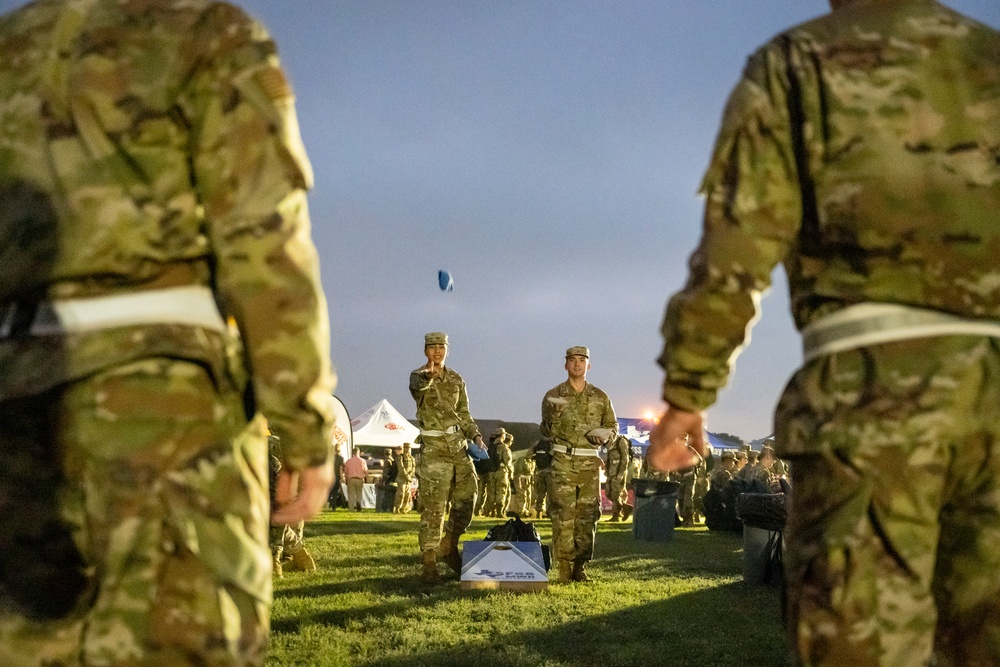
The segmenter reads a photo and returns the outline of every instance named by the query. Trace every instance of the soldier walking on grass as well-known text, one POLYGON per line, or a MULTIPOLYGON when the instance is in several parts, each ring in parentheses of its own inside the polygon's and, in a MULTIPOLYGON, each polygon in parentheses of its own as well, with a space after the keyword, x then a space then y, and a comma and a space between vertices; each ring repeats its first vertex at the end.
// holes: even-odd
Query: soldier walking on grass
POLYGON ((327 312, 305 198, 313 179, 297 126, 291 89, 265 29, 231 4, 206 0, 51 0, 29 4, 0 18, 0 367, 0 660, 5 665, 261 665, 266 651, 272 590, 268 519, 266 423, 283 441, 272 522, 294 526, 322 508, 332 483, 333 391, 327 312))
POLYGON ((569 379, 546 392, 542 402, 541 433, 550 441, 552 458, 549 500, 549 512, 552 523, 552 552, 559 569, 558 582, 589 581, 585 566, 593 557, 597 523, 601 515, 600 496, 600 470, 603 465, 598 448, 617 435, 617 422, 611 401, 606 393, 586 381, 586 375, 590 367, 590 353, 587 347, 575 346, 566 351, 565 366, 569 379))
POLYGON ((618 435, 608 446, 608 458, 606 471, 607 477, 607 495, 612 505, 612 515, 609 521, 616 522, 628 519, 632 511, 632 506, 627 502, 628 498, 626 483, 629 466, 631 462, 631 442, 626 435, 618 435))
POLYGON ((417 473, 421 506, 421 520, 418 538, 422 561, 422 571, 425 581, 432 583, 440 580, 436 562, 439 555, 451 569, 460 574, 462 563, 458 548, 459 539, 471 523, 477 494, 477 477, 466 445, 470 440, 483 449, 483 441, 478 428, 470 413, 465 382, 458 373, 445 365, 448 349, 448 339, 445 333, 433 332, 425 335, 424 351, 428 363, 410 373, 409 389, 416 403, 416 416, 420 432, 421 450, 417 473))
POLYGON ((832 13, 781 33, 752 56, 728 104, 703 188, 706 198, 704 229, 686 287, 669 301, 663 325, 666 410, 652 434, 648 455, 658 469, 684 468, 695 459, 687 445, 704 454, 703 415, 724 383, 777 263, 785 264, 796 325, 803 334, 804 363, 787 385, 774 417, 777 454, 791 461, 793 497, 785 533, 787 631, 799 665, 873 665, 1000 665, 1000 301, 1000 33, 931 0, 831 0, 832 13))

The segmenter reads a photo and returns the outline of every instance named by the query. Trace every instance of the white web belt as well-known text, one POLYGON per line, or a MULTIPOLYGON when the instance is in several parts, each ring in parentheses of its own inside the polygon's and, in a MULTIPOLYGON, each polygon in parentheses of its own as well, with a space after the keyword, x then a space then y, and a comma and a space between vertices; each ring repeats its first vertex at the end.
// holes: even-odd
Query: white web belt
POLYGON ((553 451, 575 456, 582 456, 595 457, 599 456, 599 450, 594 448, 582 448, 568 447, 554 443, 551 447, 552 452, 553 451))
POLYGON ((888 342, 944 335, 974 335, 1000 338, 1000 321, 970 319, 934 310, 917 308, 895 304, 875 303, 860 303, 835 312, 812 323, 802 330, 804 360, 808 361, 820 356, 888 342))
MULTIPOLYGON (((120 327, 154 324, 172 324, 197 326, 219 331, 225 330, 226 325, 219 311, 212 290, 203 286, 184 286, 96 297, 39 302, 25 333, 32 336, 89 332, 120 327)), ((13 303, 0 310, 0 338, 10 337, 19 304, 13 303)))
POLYGON ((441 437, 459 432, 459 428, 456 424, 444 430, 421 429, 419 434, 431 437, 441 437))

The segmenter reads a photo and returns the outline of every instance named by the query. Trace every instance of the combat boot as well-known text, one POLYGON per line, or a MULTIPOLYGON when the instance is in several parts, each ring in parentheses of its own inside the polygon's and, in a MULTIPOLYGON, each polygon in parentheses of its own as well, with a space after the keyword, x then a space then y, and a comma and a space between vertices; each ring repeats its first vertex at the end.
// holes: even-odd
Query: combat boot
POLYGON ((621 520, 621 515, 620 510, 618 510, 613 513, 609 520, 611 522, 620 522, 621 520))
POLYGON ((447 532, 443 537, 438 550, 438 556, 456 573, 461 574, 462 568, 462 559, 459 550, 458 544, 460 536, 447 532))
POLYGON ((560 559, 558 562, 559 575, 556 583, 563 584, 570 584, 573 580, 573 561, 560 559))
POLYGON ((437 569, 437 554, 435 550, 431 549, 422 552, 422 577, 425 583, 439 583, 441 579, 437 569))
POLYGON ((586 572, 585 568, 586 562, 585 560, 576 560, 573 565, 572 576, 572 581, 586 583, 592 581, 586 572))
POLYGON ((624 521, 628 520, 628 518, 632 515, 633 509, 633 505, 629 504, 625 504, 623 508, 622 519, 624 521))
POLYGON ((291 561, 285 569, 291 571, 312 572, 317 570, 317 565, 311 555, 304 546, 292 555, 291 561))
POLYGON ((283 578, 283 568, 280 556, 275 555, 273 558, 273 565, 272 572, 274 577, 279 579, 283 578))

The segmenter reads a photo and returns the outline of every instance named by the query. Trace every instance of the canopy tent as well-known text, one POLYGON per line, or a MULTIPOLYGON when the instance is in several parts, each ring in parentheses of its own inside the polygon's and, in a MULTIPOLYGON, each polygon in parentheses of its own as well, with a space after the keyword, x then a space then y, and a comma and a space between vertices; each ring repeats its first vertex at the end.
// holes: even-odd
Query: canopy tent
MULTIPOLYGON (((633 455, 644 456, 649 444, 649 432, 653 425, 651 421, 640 419, 619 418, 619 432, 628 437, 632 445, 633 455)), ((739 450, 739 445, 720 438, 715 434, 706 431, 707 443, 716 452, 727 450, 739 450)))
POLYGON ((411 443, 414 450, 420 446, 415 441, 420 432, 418 428, 405 419, 387 400, 383 399, 351 422, 354 446, 362 446, 391 448, 400 447, 405 443, 411 443))

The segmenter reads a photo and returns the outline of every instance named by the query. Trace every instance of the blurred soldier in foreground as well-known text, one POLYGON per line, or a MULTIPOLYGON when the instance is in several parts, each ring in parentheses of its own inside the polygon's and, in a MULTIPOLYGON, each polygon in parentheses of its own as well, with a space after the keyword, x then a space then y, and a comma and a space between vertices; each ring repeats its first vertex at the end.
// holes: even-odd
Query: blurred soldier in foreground
POLYGON ((393 513, 405 514, 410 511, 411 497, 411 487, 415 472, 415 463, 414 458, 411 454, 411 443, 404 443, 397 465, 398 469, 397 485, 397 491, 393 509, 393 513))
POLYGON ((608 445, 607 464, 606 468, 607 480, 606 490, 608 498, 612 504, 612 515, 609 521, 616 522, 626 519, 631 515, 632 506, 627 503, 628 497, 626 485, 626 480, 629 466, 631 462, 631 442, 627 436, 619 435, 608 445))
POLYGON ((805 364, 790 381, 776 411, 776 447, 791 461, 794 496, 786 533, 787 629, 801 665, 1000 665, 1000 447, 1000 271, 996 262, 1000 237, 1000 34, 931 0, 833 0, 833 13, 780 34, 751 57, 727 108, 703 189, 707 197, 704 236, 692 258, 689 283, 668 305, 663 327, 666 411, 651 437, 650 457, 661 470, 685 467, 694 458, 683 440, 704 451, 702 411, 713 403, 778 262, 785 264, 795 320, 803 335, 805 364))
POLYGON ((568 374, 568 380, 547 391, 542 402, 541 432, 551 443, 552 460, 549 498, 552 527, 552 551, 559 568, 558 582, 590 581, 584 566, 593 558, 596 525, 601 515, 600 498, 600 470, 603 464, 598 448, 617 435, 617 422, 611 402, 606 393, 586 381, 586 375, 590 367, 588 347, 578 346, 567 349, 565 367, 568 374))
POLYGON ((268 546, 267 448, 264 417, 283 443, 273 523, 295 525, 321 508, 333 477, 331 460, 333 376, 328 355, 329 328, 305 199, 312 175, 298 132, 291 91, 266 30, 232 5, 201 0, 142 2, 52 0, 33 3, 0 18, 0 384, 0 564, 0 661, 5 665, 251 665, 263 662, 271 598, 271 557, 268 546))
POLYGON ((444 365, 448 350, 448 339, 445 333, 433 332, 425 335, 425 354, 427 363, 410 374, 409 389, 416 403, 416 416, 420 432, 421 455, 417 470, 421 508, 421 520, 418 539, 424 580, 431 583, 440 580, 436 564, 439 555, 454 572, 460 573, 462 563, 458 548, 459 539, 471 523, 477 492, 477 478, 473 464, 467 452, 467 444, 470 440, 483 449, 483 439, 470 413, 465 382, 458 373, 444 365), (445 512, 449 515, 445 529, 445 512))

